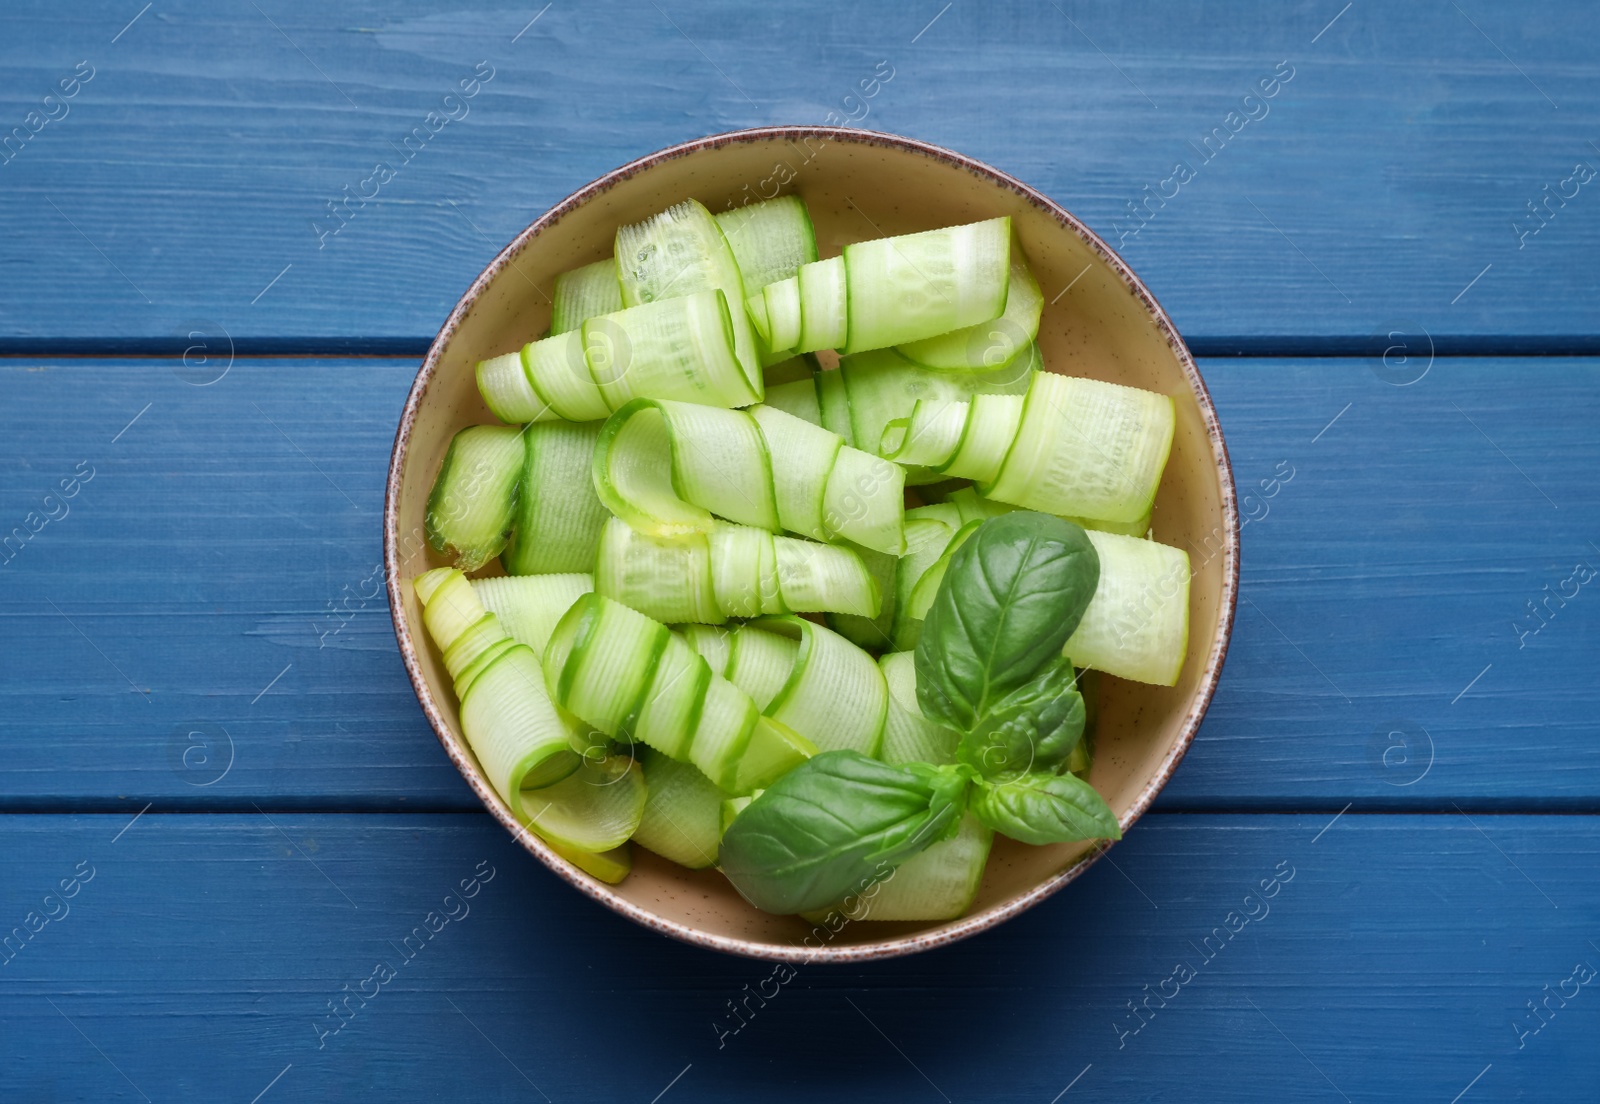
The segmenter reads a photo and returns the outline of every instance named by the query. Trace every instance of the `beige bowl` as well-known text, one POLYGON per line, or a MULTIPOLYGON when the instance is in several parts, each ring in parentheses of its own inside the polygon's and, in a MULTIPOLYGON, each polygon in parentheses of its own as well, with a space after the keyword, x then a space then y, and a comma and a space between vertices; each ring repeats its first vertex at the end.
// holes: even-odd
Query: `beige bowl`
POLYGON ((449 439, 463 426, 494 420, 479 398, 472 369, 479 359, 517 349, 549 326, 548 290, 556 273, 611 255, 615 230, 692 195, 714 211, 786 191, 798 192, 809 204, 822 257, 837 255, 846 242, 1009 215, 1047 299, 1039 340, 1048 369, 1156 390, 1176 398, 1178 430, 1153 514, 1156 539, 1189 550, 1192 564, 1190 648, 1179 682, 1172 690, 1106 679, 1091 780, 1116 812, 1125 833, 1155 798, 1188 747, 1211 699, 1226 651, 1238 587, 1238 521, 1230 466, 1214 408, 1191 355, 1150 292, 1099 237, 1044 195, 982 163, 911 139, 862 131, 824 128, 762 128, 703 138, 635 161, 582 188, 531 224, 485 269, 453 310, 427 354, 403 410, 389 469, 384 520, 385 575, 401 653, 417 695, 445 750, 487 807, 527 849, 572 885, 625 916, 689 943, 752 957, 798 961, 851 961, 920 951, 983 931, 1039 902, 1082 873, 1101 851, 1081 844, 1032 847, 997 838, 975 905, 958 921, 846 923, 838 932, 754 910, 715 870, 689 871, 636 847, 634 872, 620 885, 609 886, 581 872, 521 827, 488 782, 461 733, 450 680, 423 630, 418 602, 402 581, 440 563, 421 540, 425 500, 449 439))

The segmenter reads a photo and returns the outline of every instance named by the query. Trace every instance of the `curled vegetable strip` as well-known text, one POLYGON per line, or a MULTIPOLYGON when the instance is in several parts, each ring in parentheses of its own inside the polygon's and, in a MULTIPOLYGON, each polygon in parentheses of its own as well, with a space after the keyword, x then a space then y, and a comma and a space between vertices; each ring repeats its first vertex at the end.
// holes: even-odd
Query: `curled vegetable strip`
POLYGON ((730 618, 801 612, 874 613, 878 606, 878 589, 859 556, 849 548, 771 534, 764 530, 717 521, 710 533, 665 540, 645 536, 620 519, 611 518, 602 530, 597 559, 596 590, 663 623, 719 624, 730 618))
POLYGON ((711 289, 645 303, 585 320, 578 328, 528 344, 520 351, 485 360, 477 366, 477 383, 485 402, 498 419, 511 423, 563 420, 583 422, 602 419, 632 399, 642 396, 729 407, 746 405, 761 400, 760 375, 748 380, 737 353, 728 301, 721 289, 711 289))
POLYGON ((617 516, 642 533, 662 538, 713 531, 712 515, 772 532, 785 530, 825 541, 841 538, 897 556, 903 549, 903 471, 899 466, 844 444, 841 437, 782 411, 760 405, 740 411, 666 400, 635 399, 615 412, 602 429, 594 453, 594 480, 600 499, 617 516))
MULTIPOLYGON (((572 747, 578 736, 575 723, 558 709, 547 692, 539 658, 528 645, 513 637, 495 614, 486 610, 474 586, 457 569, 441 568, 419 575, 412 584, 424 608, 424 622, 455 684, 460 706, 461 726, 488 779, 518 818, 561 850, 594 854, 623 845, 640 823, 646 795, 642 772, 625 757, 580 758, 572 747)), ((583 583, 581 575, 544 590, 550 601, 561 602, 583 583)), ((517 625, 525 634, 530 625, 524 620, 517 625)), ((586 868, 595 864, 573 858, 586 868)))
POLYGON ((689 644, 703 654, 713 669, 747 692, 765 715, 782 723, 824 750, 849 750, 876 757, 881 747, 889 700, 886 679, 872 656, 833 631, 800 617, 771 617, 741 627, 721 639, 714 629, 688 633, 689 644))
POLYGON ((763 715, 747 693, 711 670, 706 661, 663 624, 593 592, 578 599, 557 624, 544 654, 544 678, 554 702, 607 735, 631 737, 678 761, 692 763, 722 789, 737 796, 765 786, 815 753, 814 745, 784 725, 763 715))
POLYGON ((1000 501, 1048 513, 1118 522, 1136 522, 1149 512, 1170 450, 1175 427, 1175 408, 1169 396, 1094 380, 1037 373, 1025 396, 977 395, 969 401, 918 401, 909 417, 890 420, 882 435, 881 450, 890 459, 977 481, 981 494, 1000 501))
POLYGON ((1010 267, 1010 218, 1002 218, 846 245, 842 256, 801 265, 793 278, 768 284, 763 291, 762 312, 768 320, 770 348, 807 352, 834 347, 847 354, 929 339, 999 318, 1006 306, 1010 267))

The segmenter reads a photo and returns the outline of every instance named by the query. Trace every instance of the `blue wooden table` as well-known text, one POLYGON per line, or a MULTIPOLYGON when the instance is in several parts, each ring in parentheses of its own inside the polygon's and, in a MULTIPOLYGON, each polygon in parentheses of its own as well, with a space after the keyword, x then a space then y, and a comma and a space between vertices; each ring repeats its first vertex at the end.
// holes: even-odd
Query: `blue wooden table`
POLYGON ((420 2, 12 0, 0 17, 0 410, 0 634, 0 1101, 556 1101, 1593 1100, 1600 1068, 1600 485, 1600 17, 1588 3, 1274 1, 978 4, 503 3, 444 13, 420 2), (832 121, 904 133, 973 154, 1043 189, 1086 220, 1139 270, 1203 360, 1246 500, 1241 605, 1223 683, 1191 753, 1155 808, 1103 864, 1040 907, 988 934, 931 954, 847 968, 803 968, 736 1031, 727 1004, 770 982, 770 966, 677 945, 604 911, 559 882, 482 813, 423 720, 397 657, 379 572, 381 482, 402 398, 430 336, 473 275, 519 228, 572 189, 631 157, 694 136, 751 125, 832 121), (365 181, 379 160, 399 166, 375 197, 365 181))

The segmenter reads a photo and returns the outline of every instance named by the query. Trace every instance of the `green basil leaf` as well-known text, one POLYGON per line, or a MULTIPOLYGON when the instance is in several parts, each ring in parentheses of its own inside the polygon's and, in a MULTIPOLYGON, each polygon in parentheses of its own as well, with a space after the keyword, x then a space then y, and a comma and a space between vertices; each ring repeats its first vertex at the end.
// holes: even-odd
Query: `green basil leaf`
POLYGON ((1033 511, 1015 511, 987 521, 955 552, 928 613, 915 652, 919 702, 926 717, 967 733, 1007 695, 1032 681, 1048 664, 1055 663, 1093 595, 1099 578, 1099 558, 1080 525, 1033 511))
POLYGON ((758 909, 785 915, 825 907, 869 886, 896 865, 955 831, 964 810, 968 776, 960 766, 911 768, 889 765, 852 751, 841 750, 819 754, 777 780, 739 814, 720 841, 719 865, 738 891, 758 909))
POLYGON ((958 746, 958 759, 974 768, 985 779, 1004 779, 1031 772, 1057 772, 1066 765, 1085 730, 1085 701, 1076 686, 1077 673, 1069 660, 1060 659, 1033 681, 1007 695, 979 720, 958 746))
POLYGON ((971 799, 970 810, 985 824, 997 832, 1024 843, 1044 844, 1094 839, 1121 839, 1121 832, 1115 816, 1095 789, 1085 781, 1073 775, 1034 773, 1009 781, 979 783, 971 799))

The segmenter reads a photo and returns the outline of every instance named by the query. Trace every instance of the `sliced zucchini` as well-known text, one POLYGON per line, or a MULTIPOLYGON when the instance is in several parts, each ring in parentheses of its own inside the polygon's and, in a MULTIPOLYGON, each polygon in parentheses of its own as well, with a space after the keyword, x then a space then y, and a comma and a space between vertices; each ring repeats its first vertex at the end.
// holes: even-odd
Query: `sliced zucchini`
POLYGON ((747 295, 752 295, 774 282, 794 276, 800 266, 817 260, 815 233, 806 205, 798 196, 788 195, 735 208, 715 215, 715 219, 733 253, 747 295))
POLYGON ((721 807, 731 796, 716 786, 692 765, 678 762, 646 746, 640 753, 640 763, 649 789, 642 818, 633 835, 634 842, 672 861, 694 870, 714 865, 721 832, 721 807))
POLYGON ((554 336, 578 329, 587 319, 620 311, 625 306, 614 259, 609 257, 561 274, 555 277, 550 334, 554 336))
POLYGON ((587 594, 574 603, 553 632, 544 657, 545 680, 556 703, 610 736, 631 736, 680 762, 691 762, 723 789, 736 795, 762 787, 814 753, 814 746, 781 724, 765 722, 750 696, 717 674, 679 637, 660 623, 598 594, 587 594))
MULTIPOLYGON (((763 392, 760 357, 754 332, 743 306, 747 297, 739 266, 719 223, 703 205, 691 198, 641 222, 621 227, 616 234, 615 253, 624 303, 630 307, 709 292, 722 294, 735 357, 743 373, 750 402, 759 401, 763 392)), ((685 398, 679 394, 660 394, 635 388, 630 396, 685 398)))
POLYGON ((524 445, 521 427, 483 425, 464 428, 452 439, 429 497, 424 520, 428 543, 434 550, 448 555, 461 571, 475 571, 501 553, 510 534, 524 459, 524 445))
POLYGON ((887 763, 900 764, 917 762, 941 765, 954 762, 961 733, 926 719, 921 710, 917 696, 914 651, 886 653, 878 659, 889 693, 889 703, 880 758, 887 763))
POLYGON ((1189 621, 1189 587, 1191 575, 1188 555, 1184 550, 1143 539, 1090 530, 1086 531, 1100 558, 1100 577, 1094 595, 1063 651, 1075 664, 1131 680, 1166 686, 1175 686, 1186 656, 1189 621))
POLYGON ((1008 288, 1011 228, 1009 216, 959 226, 846 245, 843 255, 848 291, 848 337, 839 350, 847 354, 911 343, 997 318, 1005 308, 1008 288))
POLYGON ((649 536, 672 538, 713 531, 712 514, 769 531, 785 530, 828 540, 840 537, 896 555, 902 547, 903 474, 897 465, 843 445, 836 435, 772 408, 732 411, 663 400, 637 400, 620 409, 602 428, 594 457, 594 481, 602 503, 631 526, 649 536))
POLYGON ((1037 335, 1044 303, 1042 293, 1020 249, 1013 243, 1011 249, 1009 281, 1004 310, 998 318, 899 347, 899 352, 908 359, 930 368, 942 370, 997 370, 1016 362, 1019 357, 1027 355, 1037 335))
POLYGON ((595 492, 592 475, 594 447, 603 423, 545 422, 525 427, 525 459, 513 520, 513 533, 501 559, 508 574, 523 575, 593 571, 599 533, 610 515, 595 492))
POLYGON ((525 789, 521 795, 521 808, 530 828, 547 841, 575 850, 598 855, 621 846, 637 831, 647 804, 647 788, 643 772, 630 756, 612 756, 596 762, 586 761, 567 778, 546 787, 525 789))

